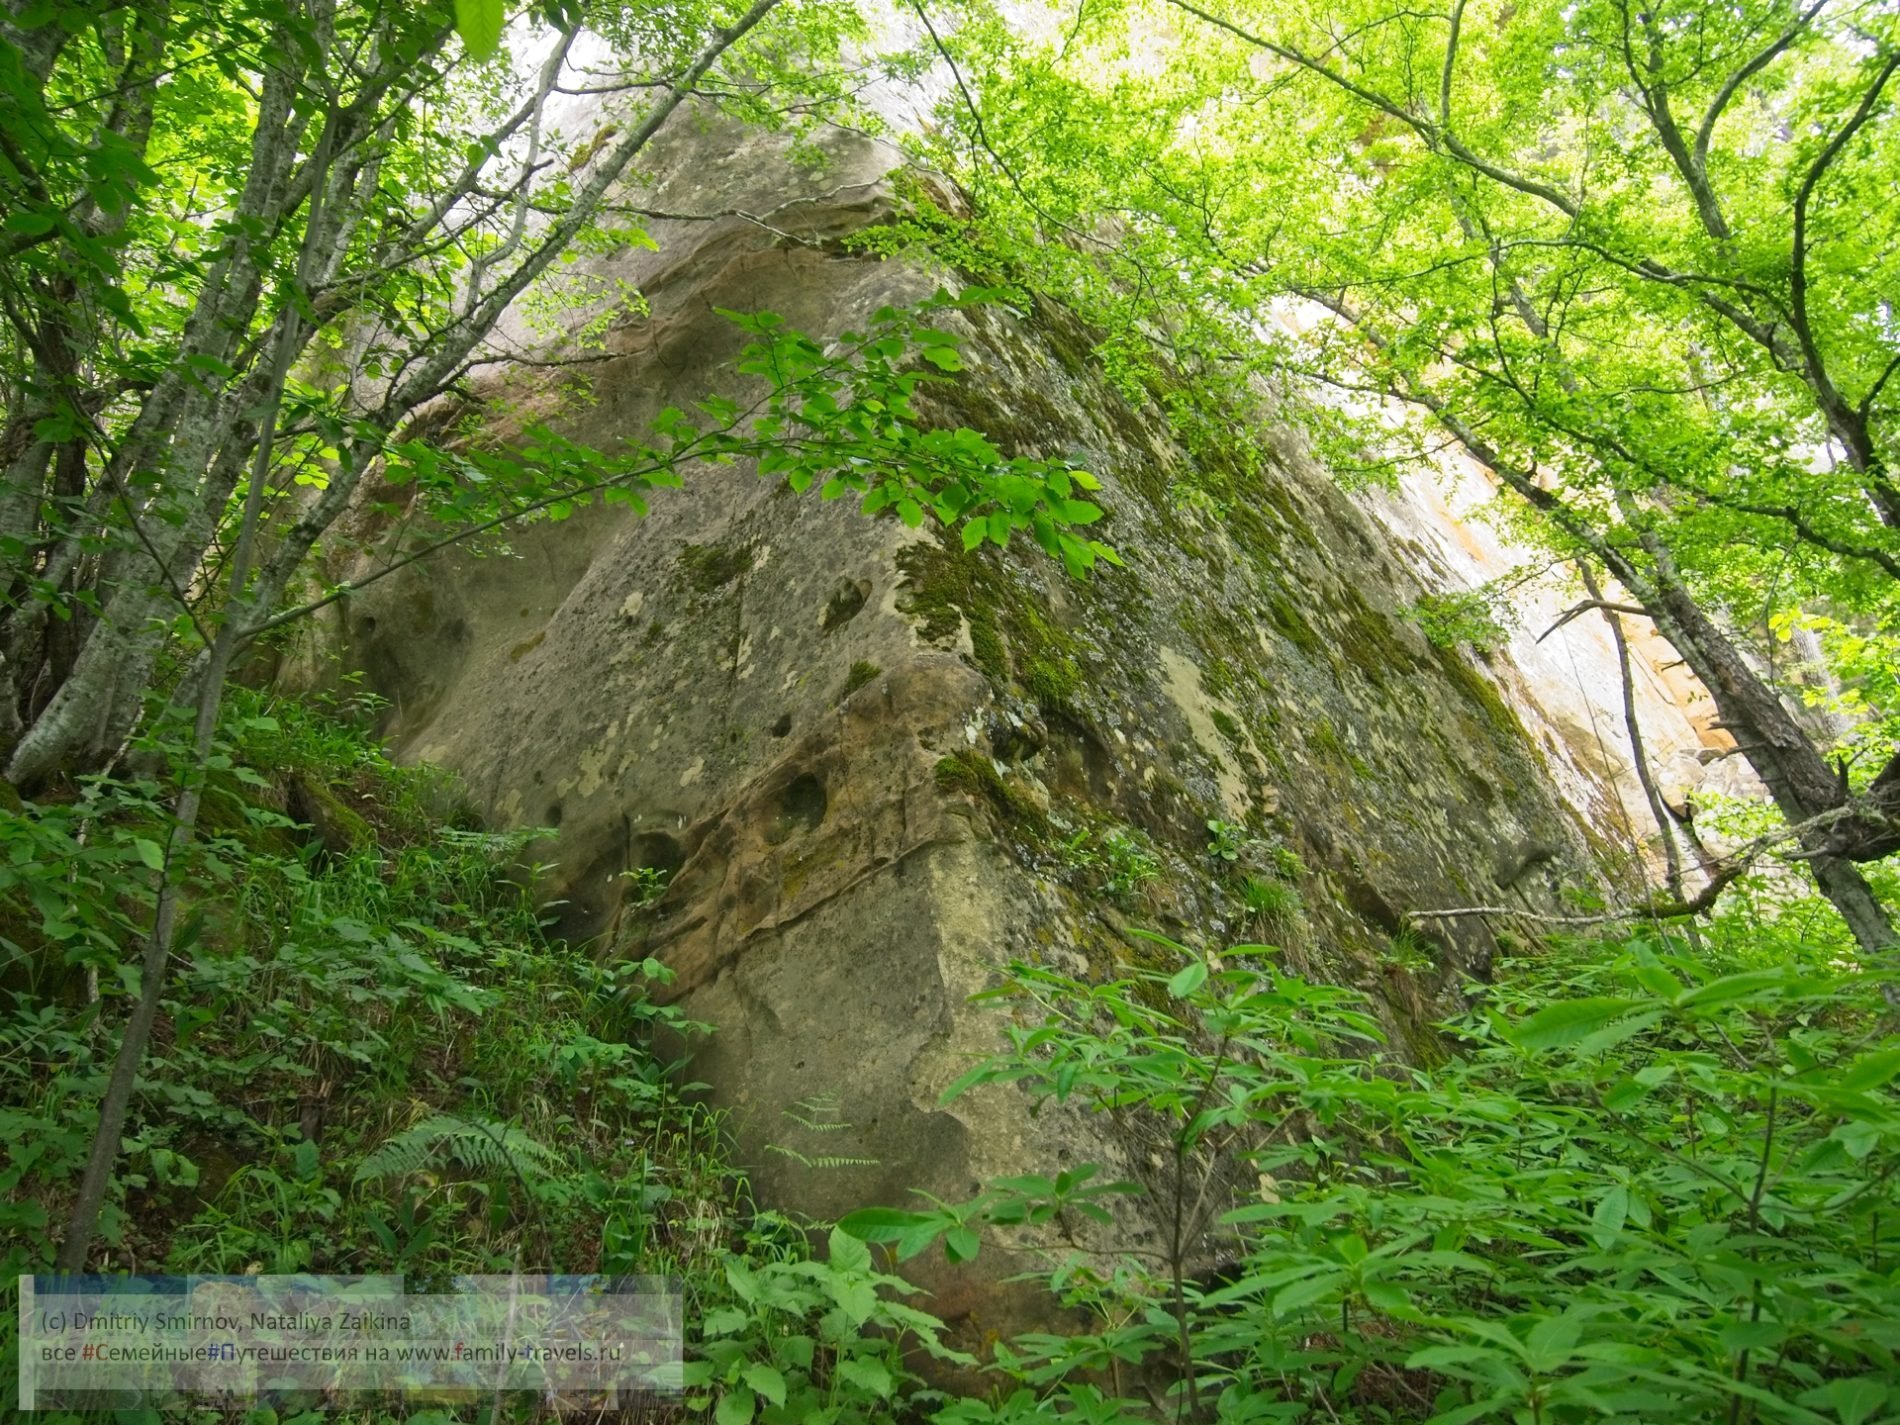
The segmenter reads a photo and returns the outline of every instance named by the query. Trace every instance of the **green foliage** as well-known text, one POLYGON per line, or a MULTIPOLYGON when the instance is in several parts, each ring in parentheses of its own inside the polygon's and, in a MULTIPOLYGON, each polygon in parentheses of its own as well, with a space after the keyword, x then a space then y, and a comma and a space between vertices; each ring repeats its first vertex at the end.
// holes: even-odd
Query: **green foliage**
POLYGON ((1437 967, 1437 960, 1429 943, 1415 931, 1405 927, 1390 937, 1380 957, 1383 963, 1398 971, 1415 975, 1431 974, 1437 967))
MULTIPOLYGON (((711 459, 754 453, 761 476, 778 476, 799 493, 817 484, 824 500, 855 494, 865 515, 889 509, 913 529, 930 517, 945 528, 957 528, 966 552, 987 543, 1005 547, 1013 533, 1024 533, 1074 575, 1086 574, 1098 559, 1120 563, 1110 546, 1069 532, 1100 520, 1103 510, 1083 497, 1100 483, 1070 462, 1002 455, 982 433, 966 428, 926 429, 912 403, 919 388, 962 370, 959 335, 930 325, 943 314, 995 300, 991 291, 971 287, 954 297, 943 291, 910 309, 881 308, 865 332, 844 332, 835 356, 773 315, 725 313, 756 339, 742 353, 737 369, 771 383, 763 412, 748 421, 745 438, 714 441, 711 459)), ((656 423, 656 432, 675 441, 674 457, 700 435, 681 413, 669 410, 656 423)), ((733 422, 741 412, 733 403, 708 401, 700 408, 721 422, 733 422)))
MULTIPOLYGON (((1049 1177, 1030 1175, 995 1180, 981 1196, 961 1204, 938 1204, 930 1211, 918 1212, 884 1208, 864 1208, 849 1214, 839 1222, 839 1229, 865 1242, 889 1244, 899 1262, 915 1257, 942 1237, 946 1260, 955 1264, 971 1260, 980 1252, 980 1229, 992 1227, 1038 1227, 1057 1222, 1066 1214, 1100 1224, 1113 1221, 1105 1200, 1135 1191, 1129 1184, 1093 1182, 1099 1169, 1090 1164, 1049 1177)), ((946 1103, 984 1079, 974 1075, 966 1077, 945 1094, 946 1103)))
POLYGON ((451 1114, 435 1114, 385 1141, 359 1162, 351 1181, 358 1184, 385 1178, 404 1178, 447 1161, 482 1176, 512 1175, 531 1189, 560 1165, 559 1155, 512 1125, 479 1118, 467 1119, 451 1114))
POLYGON ((498 46, 504 22, 504 8, 502 0, 455 0, 455 14, 457 31, 472 56, 478 59, 485 59, 492 55, 498 46))
MULTIPOLYGON (((993 10, 943 42, 965 80, 947 92, 921 148, 959 184, 960 212, 923 214, 909 232, 1004 272, 1029 300, 1061 301, 1090 324, 1095 358, 1135 401, 1153 400, 1200 459, 1190 484, 1267 446, 1256 423, 1297 421, 1319 461, 1350 488, 1474 464, 1491 472, 1501 496, 1483 515, 1505 533, 1602 577, 1623 617, 1649 616, 1697 677, 1793 825, 1900 779, 1890 671, 1900 614, 1900 488, 1894 483, 1900 342, 1892 311, 1900 227, 1888 180, 1900 161, 1894 18, 1759 0, 1728 6, 1513 0, 1412 11, 1383 0, 1238 0, 1215 8, 1176 0, 1117 0, 1042 31, 993 10), (1783 712, 1789 696, 1861 714, 1850 732, 1802 726, 1783 712), (1772 643, 1812 616, 1833 669, 1772 643), (1830 784, 1838 740, 1848 774, 1830 784)), ((1495 646, 1514 579, 1493 589, 1421 599, 1413 615, 1440 649, 1495 646)), ((1876 955, 1891 915, 1851 872, 1829 876, 1830 897, 1876 955)), ((1864 813, 1884 828, 1848 847, 1856 865, 1890 856, 1895 818, 1888 806, 1864 813)), ((1317 635, 1280 599, 1268 611, 1282 636, 1313 653, 1317 635)), ((1219 504, 1270 498, 1243 470, 1219 504)))
POLYGON ((1449 649, 1465 644, 1480 650, 1494 649, 1505 641, 1506 635, 1495 601, 1481 590, 1446 594, 1425 594, 1415 601, 1409 612, 1434 646, 1449 649))
POLYGON ((710 1408, 716 1425, 805 1425, 850 1425, 906 1419, 904 1395, 920 1383, 904 1359, 907 1349, 921 1349, 939 1361, 975 1364, 940 1341, 941 1322, 905 1302, 919 1290, 901 1278, 875 1270, 869 1247, 836 1229, 829 1236, 826 1260, 754 1261, 730 1256, 724 1268, 725 1302, 704 1312, 698 1359, 687 1364, 688 1404, 697 1411, 710 1408))
MULTIPOLYGON (((719 1239, 705 1225, 742 1212, 743 1192, 725 1165, 716 1119, 681 1102, 670 1063, 650 1047, 654 1029, 689 1034, 695 1026, 645 993, 669 973, 654 961, 609 961, 547 938, 521 859, 536 833, 484 834, 441 821, 456 799, 436 774, 397 767, 361 733, 304 703, 239 694, 219 736, 204 834, 190 852, 177 957, 102 1225, 103 1266, 206 1273, 406 1271, 421 1277, 509 1269, 526 1249, 544 1269, 618 1272, 721 1271, 719 1239), (373 844, 339 855, 273 807, 291 776, 341 787, 374 827, 373 844)), ((0 1124, 10 1149, 0 1169, 0 1258, 8 1272, 45 1270, 91 1136, 99 1092, 138 978, 122 947, 137 944, 166 827, 147 783, 93 779, 72 802, 25 803, 0 813, 0 932, 7 960, 0 988, 0 1124)))
POLYGON ((1284 932, 1297 925, 1303 912, 1303 902, 1297 889, 1281 880, 1250 876, 1245 879, 1242 888, 1242 902, 1245 914, 1254 925, 1284 932))
POLYGON ((909 404, 920 384, 961 370, 958 337, 934 321, 983 293, 877 313, 866 332, 807 339, 770 314, 734 315, 753 338, 737 365, 747 389, 666 413, 648 436, 598 451, 552 428, 590 394, 579 367, 617 318, 644 313, 644 298, 617 274, 593 279, 577 259, 654 243, 608 201, 653 136, 691 95, 706 117, 805 134, 841 117, 876 123, 857 103, 857 65, 914 74, 915 57, 875 55, 856 7, 835 0, 731 6, 695 0, 662 11, 576 0, 397 5, 377 2, 334 8, 261 4, 87 13, 32 6, 4 22, 0 101, 20 139, 0 159, 0 288, 10 294, 0 344, 9 490, 0 518, 0 634, 14 651, 0 671, 11 776, 29 787, 110 763, 175 654, 198 655, 220 625, 246 641, 342 596, 344 585, 284 608, 317 541, 333 568, 380 544, 379 578, 451 543, 494 549, 519 521, 564 519, 595 501, 634 509, 693 464, 756 460, 765 472, 918 525, 931 517, 972 545, 1023 535, 1079 574, 1113 550, 1079 532, 1102 517, 1088 473, 1059 462, 1004 457, 976 430, 923 428, 909 404), (510 311, 532 332, 571 340, 558 359, 510 378, 507 396, 468 378, 496 361, 486 339, 510 311), (610 120, 569 134, 552 111, 592 87, 582 55, 609 56, 623 78, 610 120), (515 36, 534 63, 492 62, 515 36), (239 531, 268 523, 267 550, 239 531), (345 508, 375 516, 336 530, 345 508))
MULTIPOLYGON (((833 1091, 807 1097, 781 1113, 789 1124, 814 1143, 837 1142, 835 1135, 849 1134, 855 1126, 843 1119, 841 1097, 833 1091)), ((794 1146, 778 1143, 766 1144, 766 1150, 787 1158, 808 1169, 831 1171, 843 1168, 876 1166, 878 1160, 833 1149, 808 1153, 794 1146)))
POLYGON ((1228 823, 1219 819, 1208 819, 1205 824, 1208 835, 1207 853, 1210 858, 1232 865, 1255 843, 1244 827, 1228 823))
MULTIPOLYGON (((1024 1387, 1002 1407, 955 1406, 943 1419, 1140 1419, 1140 1407, 1077 1394, 1098 1371, 1165 1367, 1176 1407, 1234 1420, 1630 1421, 1736 1419, 1805 1423, 1888 1418, 1900 1341, 1900 1287, 1893 1275, 1900 1203, 1900 1040, 1886 1030, 1878 985, 1755 925, 1727 925, 1707 936, 1701 956, 1663 938, 1581 945, 1507 967, 1473 1010, 1448 1026, 1462 1052, 1431 1071, 1390 1060, 1361 995, 1235 964, 1273 952, 1238 945, 1219 965, 1163 940, 1183 967, 1096 985, 1018 963, 990 997, 1013 1008, 1009 1051, 964 1076, 950 1094, 1001 1081, 1105 1116, 1117 1141, 1164 1142, 1165 1167, 1140 1185, 1149 1220, 1184 1222, 1158 1264, 1070 1255, 1049 1280, 1072 1304, 1099 1312, 1100 1328, 1077 1336, 1025 1338, 998 1352, 999 1367, 1024 1387), (1258 1189, 1214 1203, 1208 1184, 1255 1182, 1258 1189)), ((969 1205, 854 1213, 843 1227, 912 1255, 941 1237, 954 1260, 973 1256, 999 1186, 969 1205)))
POLYGON ((633 910, 645 910, 656 904, 664 896, 670 876, 662 867, 644 866, 630 869, 619 874, 620 878, 629 884, 625 904, 633 910))
MULTIPOLYGON (((423 525, 408 534, 407 558, 501 527, 533 519, 562 520, 597 501, 646 513, 645 492, 682 485, 683 473, 700 464, 752 463, 762 478, 782 479, 796 493, 816 487, 825 501, 854 495, 867 516, 888 511, 913 528, 931 520, 958 532, 966 552, 986 542, 1005 547, 1013 533, 1024 533, 1075 575, 1086 574, 1099 559, 1120 562, 1110 545, 1072 533, 1103 518, 1101 508, 1083 497, 1100 483, 1071 462, 1002 455, 978 430, 930 428, 912 403, 921 386, 949 381, 962 368, 959 335, 932 325, 947 315, 994 301, 994 293, 973 287, 954 297, 943 291, 910 308, 880 308, 866 329, 828 343, 789 326, 774 313, 720 313, 750 336, 734 367, 753 382, 750 400, 708 395, 689 412, 669 406, 655 418, 645 440, 627 439, 612 453, 595 450, 538 423, 506 447, 451 449, 420 439, 391 446, 384 482, 393 488, 415 487, 418 511, 449 533, 423 525)), ((679 556, 682 573, 693 591, 710 595, 751 570, 752 548, 687 545, 679 556)))
POLYGON ((1123 906, 1131 903, 1143 887, 1159 877, 1162 865, 1145 837, 1137 829, 1121 826, 1111 826, 1101 830, 1081 829, 1060 847, 1063 858, 1071 867, 1097 878, 1093 887, 1123 906))
POLYGON ((1286 881, 1296 881, 1308 872, 1304 861, 1294 849, 1281 843, 1275 843, 1268 852, 1268 860, 1273 874, 1286 881))

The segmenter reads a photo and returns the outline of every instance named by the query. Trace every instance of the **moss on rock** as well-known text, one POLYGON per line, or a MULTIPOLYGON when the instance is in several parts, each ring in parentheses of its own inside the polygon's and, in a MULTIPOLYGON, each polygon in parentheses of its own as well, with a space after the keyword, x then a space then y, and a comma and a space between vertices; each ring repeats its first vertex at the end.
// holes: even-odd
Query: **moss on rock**
POLYGON ((1494 684, 1452 649, 1438 648, 1435 652, 1441 669, 1471 703, 1475 704, 1485 721, 1500 735, 1527 747, 1532 745, 1530 735, 1516 712, 1506 703, 1494 684))
POLYGON ((1033 601, 1017 575, 995 569, 991 555, 962 552, 947 533, 939 543, 910 545, 896 557, 903 580, 905 612, 917 621, 925 638, 945 642, 967 621, 970 632, 972 662, 998 684, 1014 682, 1047 710, 1071 712, 1086 681, 1081 642, 1033 601))
POLYGON ((1267 611, 1274 628, 1303 652, 1310 654, 1318 652, 1322 645, 1320 637, 1290 598, 1279 590, 1274 590, 1267 596, 1267 611))
POLYGON ((963 750, 941 757, 934 768, 935 781, 941 790, 974 796, 986 801, 1007 824, 1040 838, 1049 833, 1047 816, 1025 793, 1009 784, 997 771, 990 759, 972 750, 963 750))
POLYGON ((752 567, 755 552, 753 542, 744 541, 730 546, 685 544, 678 555, 679 567, 687 586, 698 595, 710 594, 731 583, 752 567))

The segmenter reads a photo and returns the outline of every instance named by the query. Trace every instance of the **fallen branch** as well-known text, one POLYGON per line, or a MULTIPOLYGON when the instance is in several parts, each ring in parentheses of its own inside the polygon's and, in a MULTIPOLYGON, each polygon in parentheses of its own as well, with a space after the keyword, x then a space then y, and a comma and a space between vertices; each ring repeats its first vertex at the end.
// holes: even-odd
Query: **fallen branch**
POLYGON ((1587 925, 1637 919, 1670 919, 1698 915, 1713 907, 1723 890, 1746 869, 1746 864, 1733 864, 1717 872, 1703 889, 1694 896, 1589 915, 1571 916, 1533 912, 1518 908, 1487 906, 1466 907, 1435 911, 1415 911, 1407 913, 1414 920, 1443 919, 1479 915, 1507 915, 1547 924, 1587 925))
MULTIPOLYGON (((1501 906, 1477 906, 1406 912, 1408 919, 1419 921, 1489 915, 1509 916, 1545 924, 1588 925, 1640 919, 1678 919, 1701 914, 1712 908, 1725 888, 1744 873, 1763 853, 1785 842, 1801 839, 1810 832, 1850 818, 1865 809, 1852 802, 1829 810, 1800 823, 1767 833, 1733 851, 1711 875, 1710 880, 1696 895, 1587 915, 1559 915, 1501 906)), ((1802 859, 1827 852, 1806 850, 1790 853, 1790 859, 1802 859)))
POLYGON ((1598 598, 1592 598, 1581 601, 1564 612, 1536 641, 1540 643, 1572 620, 1584 613, 1594 609, 1643 617, 1650 617, 1649 611, 1640 606, 1609 601, 1598 598))

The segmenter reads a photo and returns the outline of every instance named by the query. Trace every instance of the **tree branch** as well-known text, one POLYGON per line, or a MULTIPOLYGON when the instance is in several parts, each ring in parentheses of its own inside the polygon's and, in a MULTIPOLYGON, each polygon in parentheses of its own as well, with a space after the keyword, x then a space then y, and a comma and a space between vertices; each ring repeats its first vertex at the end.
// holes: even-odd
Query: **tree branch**
POLYGON ((1652 616, 1649 610, 1638 605, 1607 601, 1597 596, 1579 602, 1564 612, 1536 641, 1540 643, 1583 613, 1595 609, 1647 618, 1652 616))
POLYGON ((1829 0, 1814 0, 1813 4, 1799 15, 1795 23, 1729 77, 1713 98, 1698 126, 1693 153, 1697 170, 1705 171, 1708 151, 1715 125, 1741 86, 1776 58, 1826 5, 1829 0))

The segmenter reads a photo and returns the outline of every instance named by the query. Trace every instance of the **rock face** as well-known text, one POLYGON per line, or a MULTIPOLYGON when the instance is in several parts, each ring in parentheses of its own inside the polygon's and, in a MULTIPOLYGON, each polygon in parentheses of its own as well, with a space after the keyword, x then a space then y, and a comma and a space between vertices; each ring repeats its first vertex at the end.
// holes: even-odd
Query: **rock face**
MULTIPOLYGON (((1552 908, 1554 886, 1598 883, 1591 832, 1553 789, 1514 674, 1432 646, 1398 611, 1422 590, 1389 531, 1353 504, 1289 442, 1273 446, 1256 474, 1242 461, 1194 463, 1152 405, 1132 408, 1099 374, 1085 332, 1060 312, 986 309, 969 322, 965 374, 935 392, 940 418, 984 430, 1006 453, 1077 454, 1104 483, 1102 532, 1129 564, 1076 582, 1036 552, 967 555, 934 535, 719 469, 655 498, 648 518, 602 509, 510 534, 507 552, 437 558, 353 596, 336 633, 391 709, 388 731, 403 755, 449 765, 496 824, 552 826, 563 929, 672 965, 679 1004, 717 1029, 694 1065, 732 1119, 761 1200, 821 1217, 923 1189, 956 1200, 993 1175, 1130 1152, 1057 1120, 1027 1118, 1023 1099, 1001 1088, 938 1106, 943 1088, 998 1041, 995 1013, 965 1005, 1013 957, 1104 975, 1130 960, 1127 925, 1148 925, 1198 946, 1271 940, 1295 967, 1372 993, 1402 1044, 1427 1052, 1425 1022, 1498 948, 1480 919, 1455 920, 1422 937, 1403 923, 1407 911, 1482 902, 1552 908), (1244 829, 1240 865, 1298 893, 1250 917, 1233 866, 1208 854, 1210 820, 1244 829), (1116 898, 1102 859, 1116 829, 1149 847, 1161 876, 1116 898)), ((562 419, 573 435, 603 443, 640 429, 655 411, 722 388, 741 337, 713 308, 771 309, 809 332, 833 333, 954 279, 921 264, 851 255, 835 239, 888 212, 882 149, 845 143, 822 175, 801 175, 769 140, 681 125, 655 159, 660 210, 765 213, 783 236, 737 218, 656 224, 657 252, 626 252, 606 265, 647 295, 651 317, 614 329, 593 404, 562 419)), ((940 1292, 937 1307, 953 1317, 970 1303, 940 1292)))

